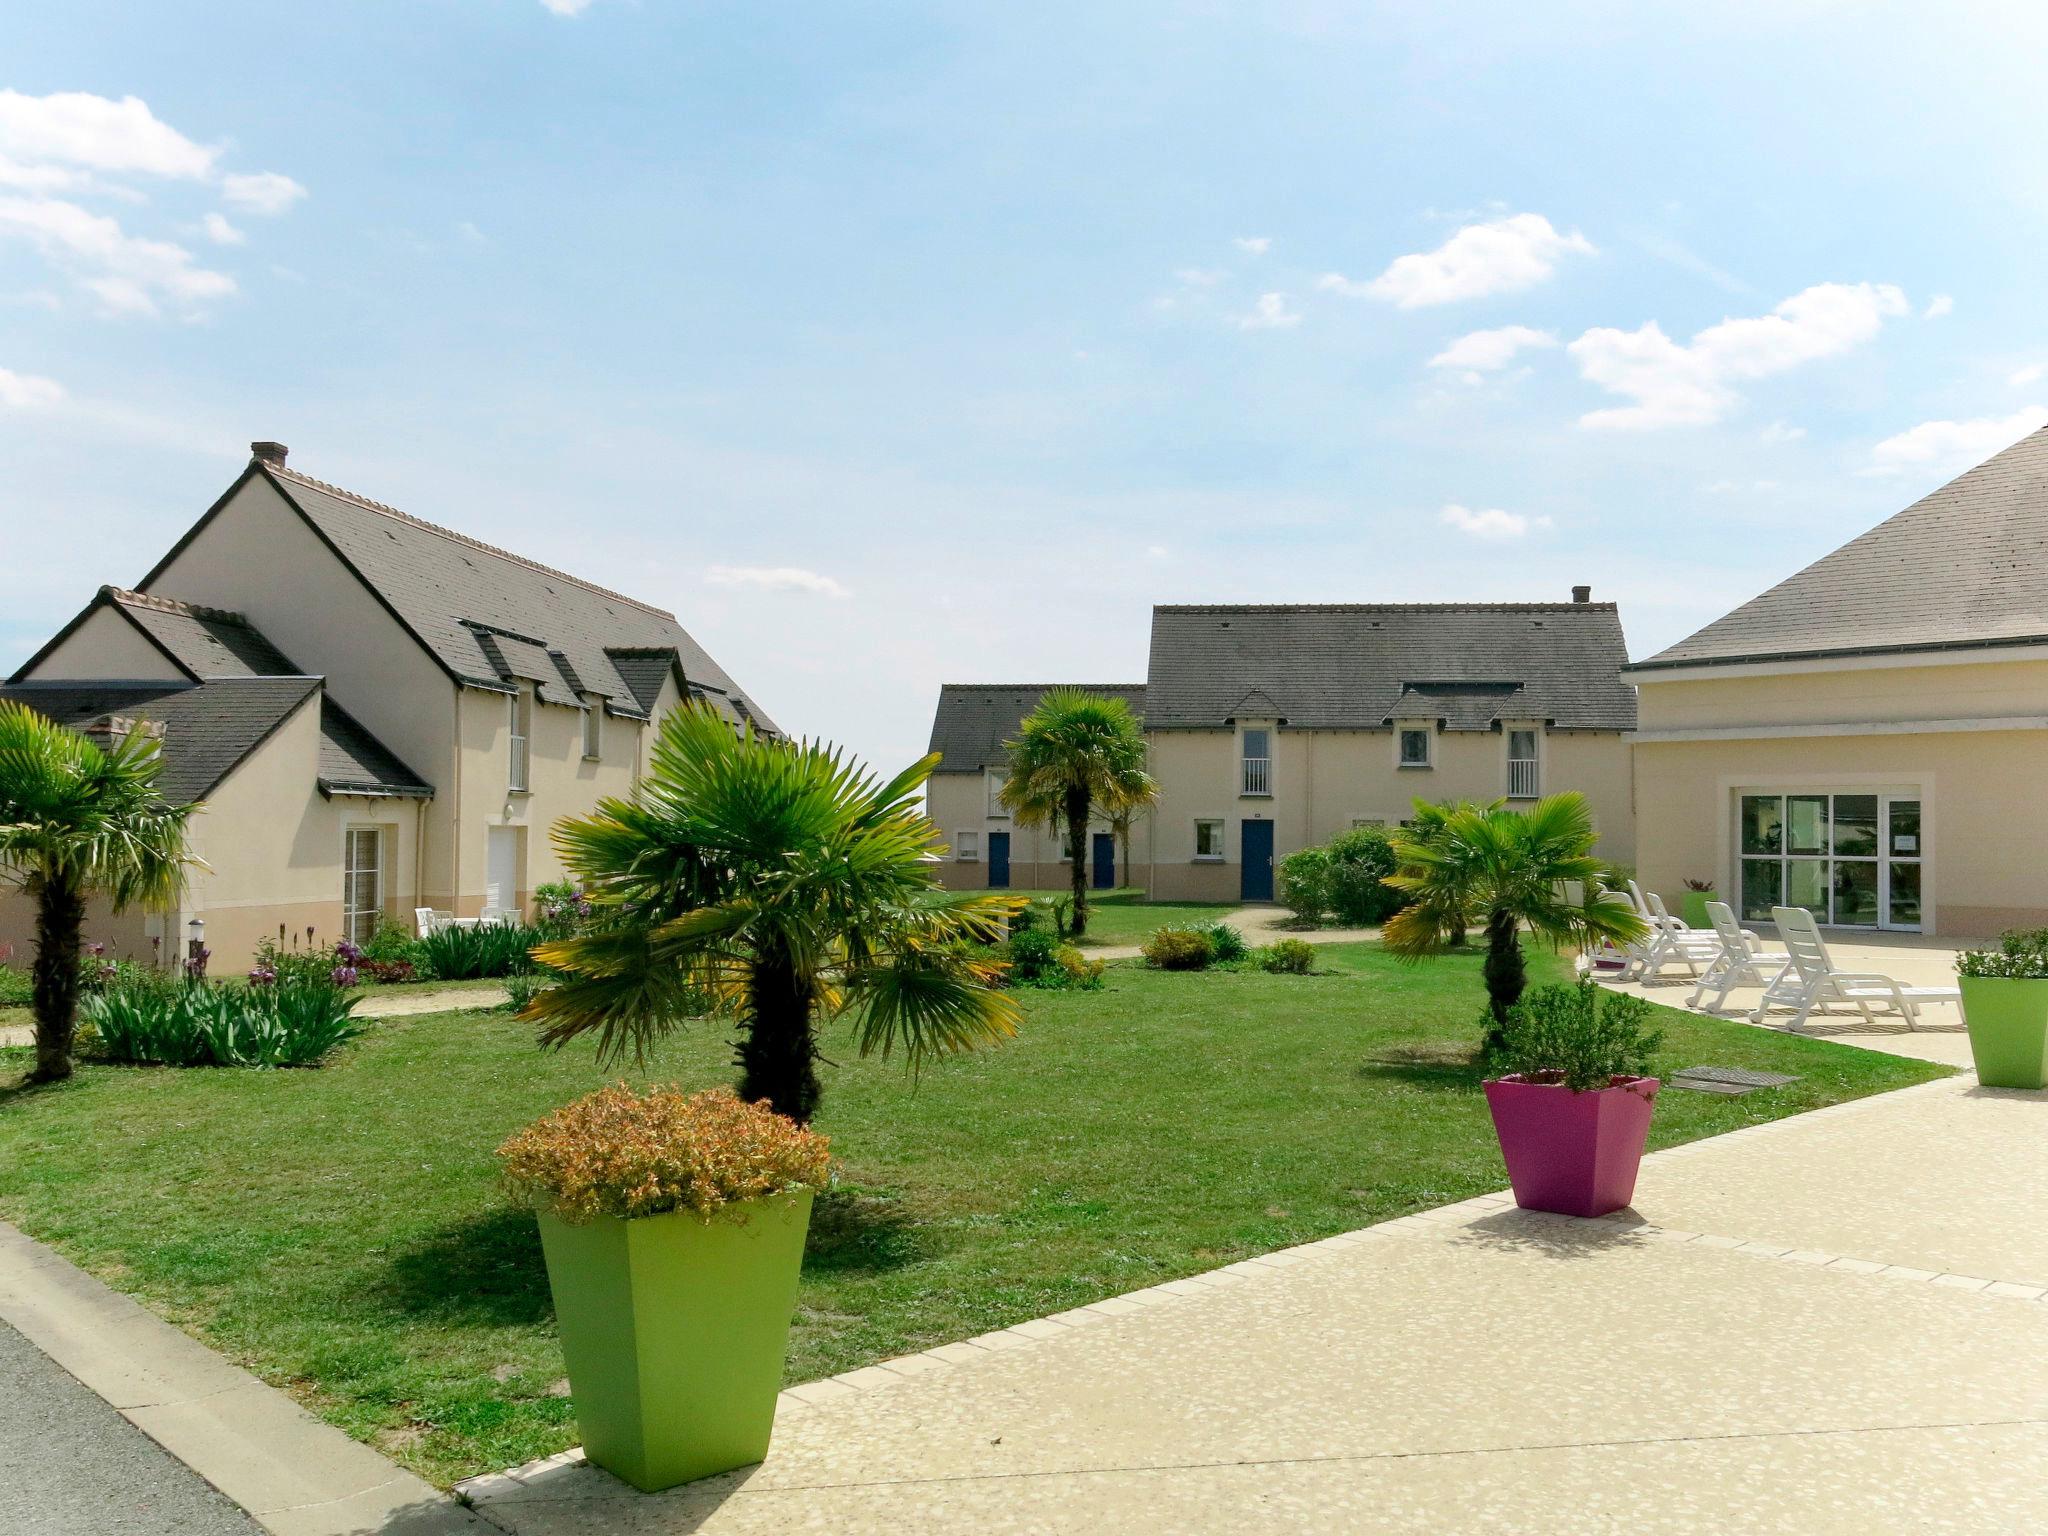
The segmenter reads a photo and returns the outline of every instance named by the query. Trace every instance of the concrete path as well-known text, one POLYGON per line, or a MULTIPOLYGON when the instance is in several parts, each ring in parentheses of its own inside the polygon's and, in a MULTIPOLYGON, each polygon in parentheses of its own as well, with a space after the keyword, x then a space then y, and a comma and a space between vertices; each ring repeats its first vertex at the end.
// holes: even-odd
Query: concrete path
POLYGON ((482 1514, 516 1536, 580 1533, 1282 1531, 2016 1532, 2048 1528, 2048 1220, 2048 1095, 1987 1091, 1960 1077, 1691 1144, 1647 1160, 1635 1212, 1597 1223, 1531 1215, 1492 1195, 785 1393, 775 1448, 763 1466, 648 1499, 570 1455, 465 1486, 482 1514))
POLYGON ((0 1530, 46 1536, 256 1536, 260 1529, 237 1507, 6 1325, 0 1322, 0 1467, 0 1530))

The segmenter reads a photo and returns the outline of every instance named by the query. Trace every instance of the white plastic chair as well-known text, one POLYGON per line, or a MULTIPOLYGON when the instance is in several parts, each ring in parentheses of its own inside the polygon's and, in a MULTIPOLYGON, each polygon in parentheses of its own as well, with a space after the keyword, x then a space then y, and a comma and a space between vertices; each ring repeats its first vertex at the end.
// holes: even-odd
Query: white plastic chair
POLYGON ((1773 915, 1791 962, 1766 989, 1750 1020, 1761 1024, 1772 1006, 1790 1006, 1795 1015, 1786 1027, 1796 1029, 1813 1013, 1830 1013, 1829 1004, 1843 1004, 1857 1009, 1868 1024, 1877 1022, 1873 1007, 1901 1017, 1910 1029, 1917 1023, 1919 1005, 1932 1002, 1960 1002, 1960 989, 1949 987, 1909 987, 1882 973, 1842 971, 1830 958, 1813 916, 1803 908, 1773 907, 1773 915))
POLYGON ((444 913, 425 907, 415 909, 417 937, 424 939, 431 936, 451 920, 452 914, 444 913))
POLYGON ((1711 990, 1715 993, 1712 1003, 1705 1006, 1705 1011, 1718 1013, 1725 1005, 1729 993, 1739 987, 1770 987, 1791 963, 1787 952, 1763 948, 1756 934, 1741 928, 1729 904, 1715 900, 1704 903, 1722 951, 1698 982, 1687 1006, 1701 1009, 1703 997, 1711 990))
POLYGON ((1666 966, 1676 963, 1684 965, 1696 981, 1703 965, 1710 965, 1721 956, 1721 941, 1715 933, 1690 929, 1683 921, 1669 914, 1660 896, 1654 893, 1645 894, 1635 880, 1629 880, 1628 885, 1639 912, 1651 929, 1647 950, 1639 970, 1645 978, 1658 976, 1666 966))

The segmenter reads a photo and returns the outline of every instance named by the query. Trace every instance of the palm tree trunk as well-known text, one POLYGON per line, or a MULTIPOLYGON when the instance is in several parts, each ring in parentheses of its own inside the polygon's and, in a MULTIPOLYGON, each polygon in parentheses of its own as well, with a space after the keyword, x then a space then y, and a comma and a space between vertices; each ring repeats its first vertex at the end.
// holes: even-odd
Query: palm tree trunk
POLYGON ((1489 1054, 1505 1045, 1504 1025, 1509 1011, 1521 998, 1526 984, 1526 970, 1515 917, 1507 909, 1495 908, 1490 912, 1486 927, 1488 950, 1483 967, 1483 975, 1488 992, 1491 1021, 1485 1040, 1485 1049, 1489 1054))
POLYGON ((1070 935, 1077 940, 1085 934, 1087 915, 1087 889, 1086 868, 1088 835, 1091 812, 1091 797, 1086 787, 1067 790, 1065 812, 1071 846, 1070 875, 1073 912, 1070 935))
POLYGON ((37 906, 36 952, 32 970, 32 994, 37 1060, 31 1076, 33 1081, 59 1081, 72 1076, 84 900, 76 886, 61 880, 37 879, 33 891, 37 906))
POLYGON ((736 1044, 735 1063, 742 1069, 737 1093, 748 1103, 766 1099, 773 1110, 801 1124, 809 1124, 823 1092, 814 1069, 817 1054, 814 1030, 815 985, 784 956, 756 960, 749 981, 749 1015, 743 1036, 736 1044))

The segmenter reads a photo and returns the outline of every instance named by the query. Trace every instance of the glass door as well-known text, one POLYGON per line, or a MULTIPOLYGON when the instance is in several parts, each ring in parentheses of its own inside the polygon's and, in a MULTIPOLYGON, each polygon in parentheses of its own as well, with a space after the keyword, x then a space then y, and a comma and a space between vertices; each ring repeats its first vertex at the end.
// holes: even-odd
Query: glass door
POLYGON ((1772 906, 1802 906, 1828 926, 1914 930, 1921 926, 1921 868, 1925 853, 1918 796, 1813 791, 1778 794, 1745 794, 1740 797, 1738 838, 1740 911, 1745 920, 1768 920, 1772 906))

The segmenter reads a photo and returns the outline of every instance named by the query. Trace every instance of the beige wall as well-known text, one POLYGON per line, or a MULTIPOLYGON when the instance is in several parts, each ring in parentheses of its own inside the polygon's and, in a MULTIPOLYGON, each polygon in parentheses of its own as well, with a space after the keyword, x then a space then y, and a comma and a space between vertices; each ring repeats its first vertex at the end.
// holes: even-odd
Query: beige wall
POLYGON ((96 610, 33 670, 31 677, 50 680, 69 679, 120 680, 127 679, 185 681, 185 674, 116 609, 103 605, 96 610))
MULTIPOLYGON (((1046 827, 1019 826, 1002 810, 989 798, 986 773, 971 773, 935 773, 926 783, 926 813, 936 826, 942 849, 937 871, 941 883, 952 889, 978 889, 986 886, 988 835, 993 832, 1008 832, 1011 838, 1011 889, 1065 889, 1070 881, 1070 866, 1062 859, 1060 846, 1046 827), (979 832, 977 857, 971 860, 960 859, 962 831, 979 832)), ((1130 832, 1135 872, 1122 869, 1123 854, 1120 841, 1116 852, 1118 884, 1144 883, 1149 829, 1141 817, 1130 832)), ((1106 818, 1091 817, 1091 833, 1110 831, 1106 818)))
POLYGON ((2048 924, 2048 867, 2038 855, 2048 844, 2048 803, 2032 792, 2048 742, 2048 662, 2030 659, 1988 662, 1973 658, 1959 663, 1851 664, 1744 676, 1740 671, 1667 681, 1649 673, 1638 679, 1645 740, 1636 743, 1633 768, 1640 817, 1639 868, 1647 886, 1669 896, 1687 878, 1711 879, 1731 897, 1737 889, 1737 797, 1743 790, 1886 792, 1920 797, 1923 822, 1923 929, 1953 937, 1986 937, 2010 926, 2048 924), (1655 740, 1658 733, 1698 733, 1706 739, 1655 740))

